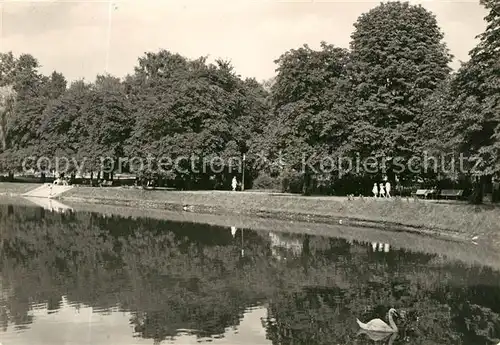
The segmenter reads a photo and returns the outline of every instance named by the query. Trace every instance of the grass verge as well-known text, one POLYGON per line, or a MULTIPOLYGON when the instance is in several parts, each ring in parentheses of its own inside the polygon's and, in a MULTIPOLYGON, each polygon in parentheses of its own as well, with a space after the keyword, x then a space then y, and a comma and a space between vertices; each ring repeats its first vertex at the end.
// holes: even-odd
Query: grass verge
POLYGON ((155 209, 182 210, 183 205, 190 205, 189 210, 201 213, 236 214, 291 220, 328 223, 340 223, 346 225, 383 228, 387 230, 408 231, 417 231, 424 234, 441 235, 458 238, 471 238, 476 235, 481 239, 497 241, 500 234, 500 213, 498 208, 460 204, 442 204, 423 201, 416 201, 403 199, 375 200, 369 198, 352 200, 336 197, 310 197, 265 193, 210 191, 187 192, 117 188, 98 188, 77 187, 61 195, 59 199, 77 202, 84 202, 155 209))
MULTIPOLYGON (((266 219, 238 214, 206 214, 194 212, 178 212, 161 209, 148 208, 146 212, 142 208, 90 203, 69 202, 65 201, 66 205, 71 207, 78 212, 89 212, 135 219, 144 217, 184 223, 199 223, 230 228, 235 227, 239 229, 249 229, 261 231, 265 234, 269 232, 277 233, 282 232, 293 234, 306 234, 328 238, 342 238, 352 242, 361 242, 369 246, 373 243, 389 243, 391 250, 403 249, 413 252, 419 252, 438 255, 443 260, 459 261, 472 266, 486 266, 496 269, 500 269, 500 253, 498 249, 499 243, 495 246, 492 242, 482 240, 476 245, 470 241, 455 241, 444 238, 425 236, 420 234, 401 231, 395 232, 389 232, 384 229, 357 227, 336 224, 312 223, 275 219, 266 219)), ((9 197, 5 198, 0 197, 0 204, 4 204, 23 206, 34 206, 28 199, 20 197, 16 198, 9 197)))
POLYGON ((8 196, 11 195, 13 196, 23 194, 40 186, 42 184, 34 183, 16 183, 4 182, 0 182, 0 195, 8 196))

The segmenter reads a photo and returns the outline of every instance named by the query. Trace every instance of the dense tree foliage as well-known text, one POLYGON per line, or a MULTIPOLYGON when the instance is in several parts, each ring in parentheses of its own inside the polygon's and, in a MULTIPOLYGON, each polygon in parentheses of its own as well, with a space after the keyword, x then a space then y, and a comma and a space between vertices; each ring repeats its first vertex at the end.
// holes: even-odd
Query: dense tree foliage
POLYGON ((231 157, 240 158, 248 149, 251 139, 262 131, 266 123, 267 108, 266 99, 267 93, 260 84, 251 79, 243 80, 235 74, 230 64, 220 60, 213 64, 207 64, 205 58, 191 61, 179 55, 164 51, 154 54, 148 54, 140 60, 135 74, 129 78, 129 90, 134 107, 135 128, 129 142, 128 152, 130 157, 137 156, 145 158, 151 154, 156 160, 167 156, 173 161, 178 160, 181 169, 175 170, 166 165, 164 169, 171 173, 166 176, 186 187, 214 187, 218 184, 228 183, 232 171, 236 171, 237 166, 231 166, 231 157), (217 157, 221 157, 220 164, 211 169, 209 165, 217 157), (215 174, 212 170, 220 172, 215 174))
MULTIPOLYGON (((311 187, 311 171, 316 182, 328 180, 330 190, 342 193, 369 193, 374 181, 380 181, 384 175, 407 186, 419 181, 430 186, 439 185, 450 186, 451 180, 458 181, 467 187, 475 174, 492 175, 496 173, 498 136, 497 132, 498 58, 498 12, 496 2, 484 2, 491 12, 486 18, 489 24, 477 48, 471 51, 471 60, 453 75, 449 66, 451 58, 434 15, 422 7, 399 2, 382 3, 360 17, 356 23, 349 52, 340 58, 338 50, 322 45, 322 50, 314 52, 307 47, 289 51, 278 60, 278 74, 272 92, 276 126, 271 125, 261 147, 279 152, 287 167, 302 169, 295 173, 299 185, 311 187), (465 153, 471 160, 480 158, 479 172, 474 170, 475 164, 465 159, 464 170, 457 160, 458 153, 465 153), (336 60, 341 68, 333 80, 328 78, 328 63, 336 60), (333 168, 323 165, 322 172, 315 169, 326 155, 333 168), (355 162, 361 162, 361 168, 351 169, 355 162), (317 156, 304 162, 303 157, 312 157, 314 152, 317 156), (350 162, 346 167, 341 163, 346 160, 350 162), (325 63, 313 63, 321 60, 322 55, 325 63)), ((287 169, 283 169, 282 178, 287 179, 287 169)), ((316 183, 315 189, 321 193, 320 183, 316 183)))
POLYGON ((489 175, 496 174, 500 172, 500 94, 500 8, 498 3, 493 1, 484 1, 485 6, 490 10, 486 18, 488 23, 486 31, 479 36, 480 42, 470 53, 470 60, 461 67, 453 81, 451 91, 455 98, 453 103, 454 111, 458 114, 454 128, 455 135, 459 137, 457 150, 468 154, 473 160, 479 160, 476 173, 489 175))
POLYGON ((12 88, 14 100, 3 116, 2 123, 3 140, 1 158, 4 169, 17 171, 21 169, 23 158, 39 154, 40 134, 44 112, 51 102, 65 92, 66 82, 65 77, 55 71, 49 78, 38 73, 39 63, 32 55, 23 54, 17 58, 9 53, 2 56, 1 63, 2 67, 1 84, 12 88))
MULTIPOLYGON (((268 92, 254 79, 240 79, 228 62, 220 61, 209 65, 204 58, 191 61, 179 55, 163 50, 157 53, 149 53, 140 58, 134 74, 122 81, 112 76, 97 76, 96 82, 74 81, 67 89, 64 77, 55 71, 49 78, 37 73, 38 63, 31 55, 23 55, 16 59, 11 53, 2 57, 2 82, 6 85, 3 89, 2 123, 0 134, 5 130, 5 145, 2 154, 5 169, 20 171, 27 157, 33 157, 30 162, 35 162, 35 158, 46 157, 41 168, 56 167, 57 158, 61 167, 84 173, 98 173, 102 170, 109 172, 120 170, 147 173, 149 167, 134 167, 125 157, 153 158, 151 168, 158 168, 158 158, 167 157, 173 162, 179 158, 180 169, 162 165, 164 173, 153 177, 170 179, 179 187, 228 187, 231 177, 240 170, 239 164, 231 165, 231 157, 241 158, 257 135, 262 133, 268 121, 268 92), (219 158, 215 167, 208 166, 215 156, 219 158)), ((40 168, 32 164, 26 167, 40 168)))
POLYGON ((354 121, 348 143, 350 150, 364 157, 388 158, 399 159, 404 162, 417 153, 416 150, 419 140, 417 136, 419 124, 417 119, 423 115, 423 101, 446 79, 450 72, 449 64, 451 57, 442 41, 443 36, 434 16, 421 6, 414 6, 407 3, 390 2, 382 4, 360 17, 356 23, 351 44, 351 62, 349 74, 353 94, 351 98, 354 121))
POLYGON ((483 187, 481 182, 490 182, 492 177, 498 179, 500 170, 499 159, 500 155, 499 146, 500 111, 499 107, 500 53, 500 17, 498 3, 493 1, 481 1, 489 11, 485 19, 487 23, 486 31, 478 36, 479 42, 477 46, 470 51, 470 60, 462 64, 461 68, 448 79, 444 86, 428 99, 427 106, 428 113, 422 118, 422 128, 427 134, 422 132, 422 138, 423 146, 430 150, 438 151, 452 157, 462 156, 466 169, 458 174, 454 174, 453 178, 466 177, 475 181, 475 201, 480 202, 482 198, 483 187))
POLYGON ((0 54, 0 137, 2 145, 0 160, 4 172, 20 171, 26 157, 46 157, 44 164, 54 166, 56 157, 66 157, 72 169, 99 175, 103 170, 110 179, 117 170, 137 172, 140 176, 180 188, 228 188, 233 177, 242 178, 241 157, 246 156, 246 187, 250 186, 255 178, 258 186, 305 193, 368 194, 374 181, 381 181, 383 176, 407 186, 418 182, 430 185, 471 184, 476 176, 484 176, 476 182, 488 182, 500 172, 500 121, 498 117, 499 39, 500 13, 497 2, 484 0, 482 4, 489 10, 486 31, 479 36, 479 44, 470 53, 470 60, 453 74, 449 66, 451 58, 435 16, 422 6, 399 1, 382 3, 359 17, 354 26, 349 50, 323 42, 317 51, 306 45, 283 53, 276 61, 276 76, 260 83, 253 79, 242 79, 227 61, 219 60, 209 64, 206 58, 190 59, 169 51, 148 52, 141 56, 133 72, 122 80, 109 75, 98 76, 94 82, 74 81, 67 86, 64 76, 56 72, 47 77, 38 72, 39 62, 28 53, 17 57, 10 53, 0 54), (467 157, 463 171, 450 158, 462 154, 467 157), (143 164, 138 166, 131 161, 131 157, 141 157, 143 164), (425 159, 435 157, 430 168, 425 159))
POLYGON ((335 154, 338 146, 345 137, 346 121, 345 113, 338 109, 343 106, 342 99, 338 98, 342 80, 345 76, 345 69, 349 56, 348 51, 322 42, 320 51, 315 51, 306 45, 298 49, 292 49, 281 56, 276 62, 278 66, 276 79, 271 88, 275 117, 268 129, 269 141, 261 148, 274 157, 280 153, 289 170, 302 171, 302 163, 304 159, 309 163, 304 172, 305 179, 304 192, 309 193, 311 175, 313 175, 314 167, 319 167, 321 156, 335 154))

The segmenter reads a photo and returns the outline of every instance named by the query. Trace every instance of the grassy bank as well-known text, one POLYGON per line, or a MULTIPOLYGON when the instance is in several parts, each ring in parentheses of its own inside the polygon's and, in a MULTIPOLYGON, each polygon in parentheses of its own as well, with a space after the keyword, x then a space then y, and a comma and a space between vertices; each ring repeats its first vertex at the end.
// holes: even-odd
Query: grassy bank
POLYGON ((19 195, 27 192, 36 188, 40 186, 42 184, 36 183, 16 183, 4 182, 0 182, 0 195, 8 196, 11 195, 19 195))
MULTIPOLYGON (((235 227, 239 229, 249 229, 267 232, 281 232, 340 238, 350 241, 386 243, 390 244, 391 250, 398 249, 403 249, 411 251, 442 255, 451 260, 457 260, 472 265, 488 266, 500 270, 500 253, 498 249, 500 242, 494 243, 484 239, 478 240, 479 244, 475 245, 470 241, 452 241, 445 238, 437 238, 403 231, 393 232, 375 228, 351 227, 346 225, 317 223, 294 222, 276 219, 265 219, 238 214, 202 214, 194 212, 177 212, 161 209, 148 209, 147 213, 141 208, 89 203, 77 203, 65 201, 64 203, 78 212, 90 212, 104 214, 109 216, 114 215, 134 219, 146 217, 156 219, 181 222, 199 223, 225 227, 235 227)), ((0 205, 35 206, 25 198, 0 198, 0 205)))
POLYGON ((463 204, 444 204, 402 199, 381 200, 365 199, 348 200, 344 198, 332 197, 310 197, 265 193, 210 191, 187 192, 169 191, 153 191, 137 189, 113 188, 93 188, 77 187, 59 196, 64 200, 76 202, 86 202, 157 209, 181 210, 183 205, 190 205, 189 210, 203 213, 236 214, 304 221, 331 223, 342 221, 343 225, 374 227, 382 227, 388 230, 399 230, 416 231, 429 234, 445 234, 452 237, 469 238, 477 235, 481 239, 498 240, 500 219, 499 209, 485 206, 480 207, 463 204))
POLYGON ((392 249, 403 249, 415 252, 422 252, 443 255, 452 260, 456 260, 473 265, 482 265, 500 269, 500 254, 497 247, 500 242, 493 246, 491 241, 481 240, 479 245, 475 245, 470 241, 464 242, 452 241, 406 232, 390 232, 374 228, 352 227, 336 224, 293 222, 276 219, 264 219, 242 215, 230 215, 200 214, 188 212, 175 212, 155 209, 149 210, 146 215, 142 210, 136 208, 91 204, 76 204, 69 204, 77 211, 103 213, 111 215, 118 215, 124 217, 140 218, 145 216, 157 219, 163 219, 173 221, 208 224, 218 226, 242 228, 265 231, 307 234, 318 236, 341 238, 351 241, 367 242, 390 243, 392 249))
MULTIPOLYGON (((489 206, 475 206, 466 204, 438 203, 408 199, 375 199, 369 198, 349 200, 342 197, 311 197, 274 193, 211 191, 181 191, 149 190, 126 188, 100 188, 76 187, 58 197, 67 202, 71 202, 121 206, 129 206, 152 210, 157 209, 180 211, 184 205, 190 205, 189 210, 198 213, 225 215, 244 215, 285 220, 321 223, 337 224, 341 221, 343 226, 381 228, 385 230, 419 232, 420 234, 439 235, 468 240, 475 236, 479 236, 479 241, 487 241, 494 244, 500 243, 500 209, 489 206)), ((37 187, 37 184, 10 183, 0 183, 0 195, 19 195, 37 187)))

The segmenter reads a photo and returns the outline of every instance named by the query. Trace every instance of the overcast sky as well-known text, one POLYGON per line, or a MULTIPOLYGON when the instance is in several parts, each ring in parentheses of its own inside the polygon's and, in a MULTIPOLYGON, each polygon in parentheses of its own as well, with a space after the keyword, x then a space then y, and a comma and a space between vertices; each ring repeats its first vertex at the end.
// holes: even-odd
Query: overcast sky
MULTIPOLYGON (((271 77, 276 73, 274 61, 282 53, 289 49, 298 47, 305 43, 314 48, 323 40, 341 47, 348 47, 354 23, 359 15, 378 5, 379 1, 344 1, 322 0, 310 1, 294 0, 290 1, 262 0, 136 0, 116 1, 112 11, 111 22, 109 27, 109 7, 106 1, 5 1, 0 1, 3 9, 0 51, 12 51, 16 54, 29 53, 35 56, 42 66, 42 72, 49 73, 54 70, 61 72, 70 80, 84 78, 90 81, 105 71, 120 77, 132 72, 138 58, 147 51, 157 51, 163 48, 191 58, 208 55, 210 59, 222 58, 231 60, 237 72, 245 77, 256 77, 259 81, 271 77)), ((485 30, 484 16, 487 12, 475 1, 426 0, 419 3, 435 13, 451 52, 456 58, 453 67, 458 67, 458 60, 468 60, 468 52, 476 43, 475 36, 485 30)))

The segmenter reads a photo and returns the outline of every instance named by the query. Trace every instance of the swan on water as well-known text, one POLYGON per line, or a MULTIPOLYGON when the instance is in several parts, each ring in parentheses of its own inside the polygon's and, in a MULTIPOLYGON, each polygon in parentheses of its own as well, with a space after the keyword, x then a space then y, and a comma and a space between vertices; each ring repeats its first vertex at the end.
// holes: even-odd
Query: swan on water
POLYGON ((357 319, 356 320, 360 328, 364 330, 372 332, 389 333, 395 333, 399 331, 393 319, 393 315, 398 315, 397 311, 393 308, 391 308, 388 313, 389 325, 382 320, 377 318, 372 320, 367 323, 364 323, 357 319))

